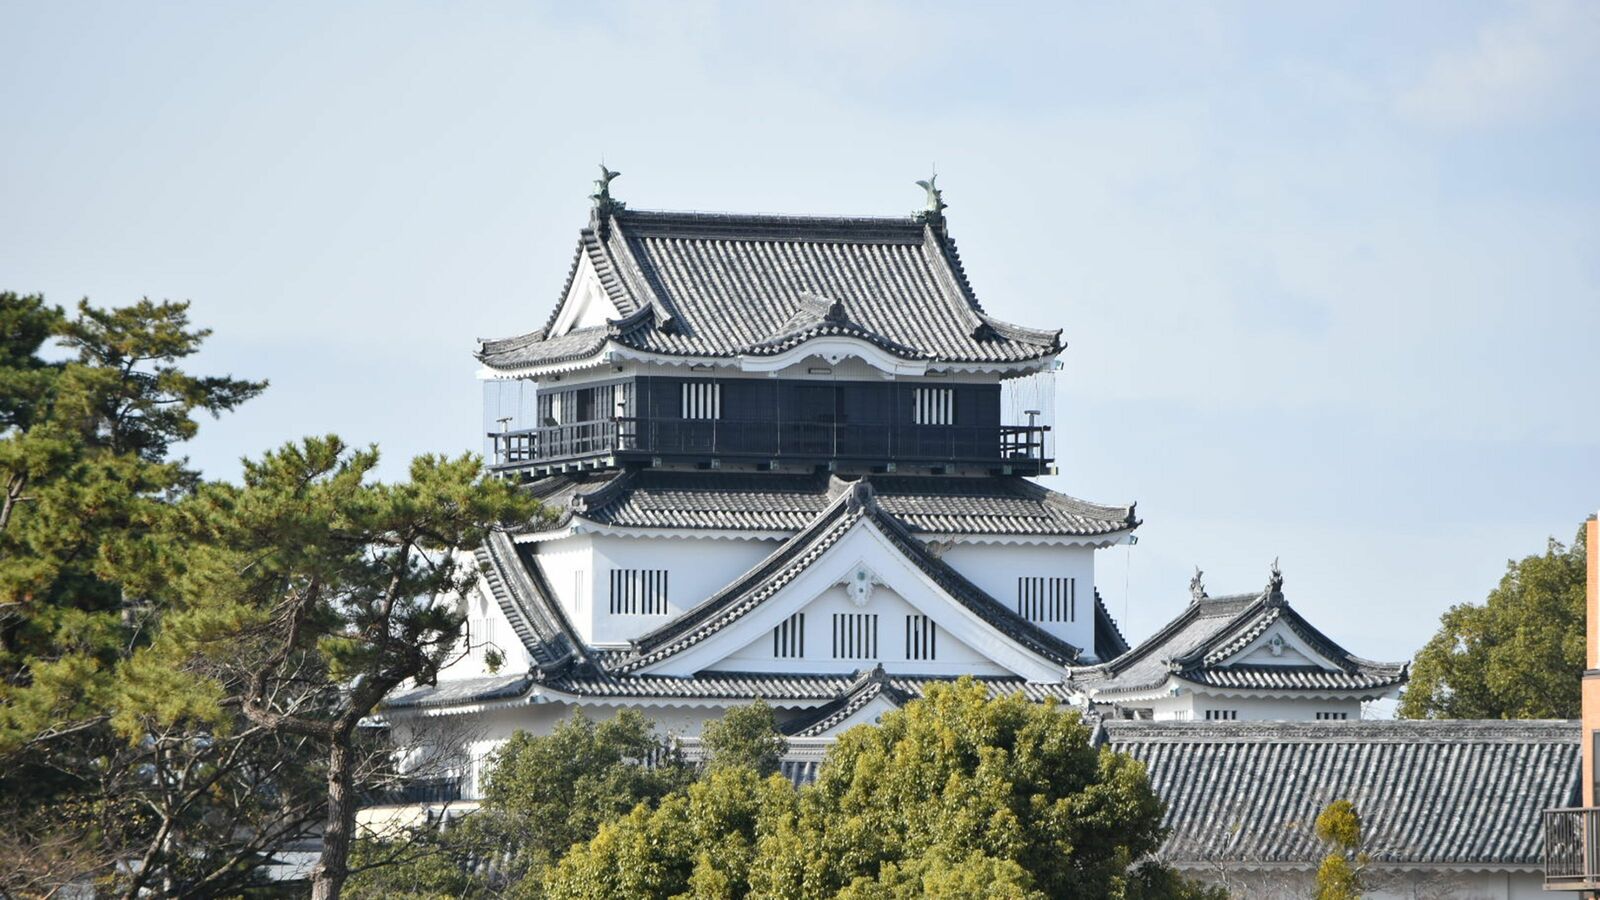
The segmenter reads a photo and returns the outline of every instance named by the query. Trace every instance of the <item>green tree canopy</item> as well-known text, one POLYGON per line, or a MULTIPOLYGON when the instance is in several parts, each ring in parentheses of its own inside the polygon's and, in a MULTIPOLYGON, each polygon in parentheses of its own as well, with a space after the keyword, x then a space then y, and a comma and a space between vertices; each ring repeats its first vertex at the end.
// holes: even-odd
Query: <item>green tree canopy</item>
POLYGON ((186 373, 178 363, 197 352, 210 331, 190 326, 187 304, 142 302, 106 311, 83 301, 72 316, 34 296, 0 293, 0 580, 0 756, 98 725, 119 702, 118 666, 141 637, 143 625, 171 567, 162 523, 173 498, 193 488, 194 474, 167 457, 171 445, 196 435, 196 414, 229 411, 264 388, 264 383, 186 373))
POLYGON ((831 748, 815 784, 798 791, 778 775, 763 780, 747 767, 715 767, 704 780, 650 808, 643 805, 570 851, 545 881, 548 896, 565 900, 650 896, 801 898, 820 897, 1215 897, 1143 859, 1162 841, 1161 805, 1150 789, 1141 765, 1128 756, 1091 747, 1089 730, 1073 711, 1030 703, 1020 696, 990 699, 984 687, 968 678, 955 685, 932 685, 924 699, 886 716, 880 725, 852 729, 831 748))
POLYGON ((459 655, 464 610, 449 598, 462 596, 476 574, 470 552, 494 528, 527 522, 538 505, 505 481, 487 476, 477 458, 418 457, 403 482, 375 483, 376 449, 353 450, 335 437, 306 439, 246 463, 243 485, 207 484, 183 508, 186 541, 179 604, 166 618, 153 652, 187 659, 220 687, 219 707, 237 708, 251 725, 275 734, 305 737, 324 749, 327 772, 322 857, 313 874, 313 897, 336 897, 343 885, 357 806, 358 724, 401 682, 432 683, 442 667, 459 655))
POLYGON ((1336 800, 1328 805, 1318 816, 1315 823, 1316 835, 1330 850, 1319 866, 1316 877, 1315 900, 1360 900, 1363 889, 1362 871, 1368 862, 1368 857, 1363 851, 1363 831, 1361 819, 1353 803, 1348 800, 1336 800))
POLYGON ((1580 714, 1580 683, 1585 664, 1585 535, 1582 527, 1572 546, 1565 546, 1551 537, 1544 553, 1508 562, 1506 573, 1484 603, 1452 606, 1442 617, 1440 629, 1416 656, 1409 685, 1399 702, 1399 716, 1411 718, 1577 718, 1580 714))
POLYGON ((70 880, 100 876, 105 888, 132 893, 148 883, 169 891, 184 883, 217 892, 239 884, 267 842, 294 831, 304 820, 304 809, 263 800, 261 777, 275 772, 279 789, 289 793, 298 774, 294 745, 171 726, 190 709, 214 706, 215 694, 168 668, 134 664, 152 634, 175 564, 172 505, 193 490, 197 476, 169 454, 174 445, 197 434, 199 415, 229 411, 264 388, 263 383, 191 374, 181 367, 210 333, 190 325, 187 304, 144 301, 112 310, 81 303, 71 314, 36 297, 0 291, 0 725, 0 893, 45 893, 70 880))
POLYGON ((755 703, 733 707, 719 719, 706 722, 702 730, 701 740, 708 755, 708 768, 744 767, 763 777, 777 773, 787 744, 779 728, 772 708, 759 698, 755 703))

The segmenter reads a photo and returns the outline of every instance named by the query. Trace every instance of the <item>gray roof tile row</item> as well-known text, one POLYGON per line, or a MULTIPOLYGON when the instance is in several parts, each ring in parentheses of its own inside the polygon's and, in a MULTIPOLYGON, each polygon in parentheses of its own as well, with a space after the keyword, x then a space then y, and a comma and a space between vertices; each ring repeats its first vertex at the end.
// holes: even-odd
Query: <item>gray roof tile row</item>
POLYGON ((1161 855, 1184 868, 1273 864, 1314 868, 1328 851, 1316 838, 1313 825, 1320 811, 1335 800, 1351 800, 1362 820, 1367 851, 1378 866, 1536 867, 1540 864, 1543 810, 1575 803, 1581 775, 1578 722, 1562 721, 1413 721, 1162 723, 1107 720, 1099 733, 1112 749, 1130 754, 1146 764, 1154 791, 1167 803, 1165 824, 1171 831, 1161 855))
POLYGON ((511 369, 566 360, 601 338, 640 350, 678 356, 713 357, 780 352, 801 339, 834 333, 864 338, 894 353, 952 362, 1017 363, 1047 358, 1061 351, 1060 332, 1031 330, 985 316, 970 288, 955 247, 944 230, 914 218, 874 219, 702 214, 622 210, 582 231, 575 261, 587 257, 622 317, 597 334, 566 342, 568 334, 546 338, 555 316, 538 332, 482 343, 478 357, 491 368, 511 369), (805 321, 819 298, 838 305, 840 311, 819 321, 805 321))
POLYGON ((1193 683, 1229 689, 1368 691, 1383 694, 1405 683, 1409 673, 1407 664, 1376 662, 1358 658, 1313 627, 1291 607, 1276 582, 1261 593, 1216 597, 1202 596, 1152 636, 1108 663, 1073 671, 1074 681, 1098 694, 1146 690, 1158 687, 1174 677, 1193 683), (1279 621, 1332 666, 1251 664, 1232 662, 1232 658, 1279 621))
MULTIPOLYGON (((795 532, 803 528, 852 483, 835 476, 758 473, 714 473, 639 470, 624 472, 555 475, 528 486, 562 514, 555 524, 564 525, 574 515, 600 524, 628 527, 795 532)), ((1139 525, 1133 506, 1101 506, 1049 490, 1019 476, 866 475, 883 509, 915 533, 1095 537, 1129 530, 1139 525)))

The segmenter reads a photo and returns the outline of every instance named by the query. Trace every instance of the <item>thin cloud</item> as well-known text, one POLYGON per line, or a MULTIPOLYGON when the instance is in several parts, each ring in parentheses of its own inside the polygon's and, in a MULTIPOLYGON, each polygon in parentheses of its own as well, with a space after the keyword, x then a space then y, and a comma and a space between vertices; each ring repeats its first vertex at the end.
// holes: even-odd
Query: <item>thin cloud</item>
POLYGON ((1572 105, 1592 103, 1590 88, 1600 74, 1596 59, 1600 52, 1600 6, 1592 3, 1547 2, 1530 5, 1516 18, 1482 26, 1471 46, 1448 51, 1436 57, 1418 82, 1400 92, 1396 100, 1397 111, 1405 118, 1433 126, 1479 128, 1533 121, 1558 114, 1572 105))

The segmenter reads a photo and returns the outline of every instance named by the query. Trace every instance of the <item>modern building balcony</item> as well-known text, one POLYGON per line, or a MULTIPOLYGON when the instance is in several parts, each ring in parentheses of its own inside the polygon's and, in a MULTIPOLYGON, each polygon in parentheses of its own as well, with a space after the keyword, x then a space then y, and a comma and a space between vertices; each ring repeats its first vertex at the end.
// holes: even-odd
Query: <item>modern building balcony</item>
POLYGON ((490 433, 496 471, 534 475, 631 463, 716 465, 725 462, 772 468, 783 466, 848 466, 884 471, 909 468, 938 470, 979 469, 1030 476, 1049 473, 1048 425, 921 425, 666 418, 617 417, 490 433))
POLYGON ((1600 807, 1548 809, 1544 813, 1544 890, 1572 891, 1600 889, 1600 807))

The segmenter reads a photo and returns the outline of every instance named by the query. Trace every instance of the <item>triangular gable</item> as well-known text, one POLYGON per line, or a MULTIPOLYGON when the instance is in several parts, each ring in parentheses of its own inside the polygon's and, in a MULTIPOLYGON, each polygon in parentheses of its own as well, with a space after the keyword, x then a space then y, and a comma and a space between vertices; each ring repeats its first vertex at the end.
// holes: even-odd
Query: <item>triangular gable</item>
POLYGON ((592 257, 580 248, 576 265, 565 294, 546 335, 547 339, 558 337, 576 329, 604 326, 609 322, 622 317, 617 305, 608 294, 597 272, 592 257))
POLYGON ((884 714, 901 708, 914 697, 892 686, 882 666, 878 667, 858 679, 838 698, 785 725, 783 731, 788 737, 807 738, 834 737, 860 724, 877 724, 884 714))
POLYGON ((1290 606, 1281 591, 1268 591, 1227 625, 1174 661, 1182 668, 1211 668, 1239 664, 1315 665, 1331 671, 1352 671, 1358 667, 1357 661, 1349 652, 1314 628, 1290 606))
POLYGON ((1207 658, 1206 664, 1215 667, 1238 665, 1296 666, 1308 665, 1331 671, 1343 671, 1348 664, 1342 659, 1331 659, 1303 638, 1281 618, 1275 617, 1257 636, 1228 647, 1225 652, 1207 658))
POLYGON ((931 555, 905 528, 877 507, 870 485, 858 481, 807 527, 733 584, 671 623, 635 641, 632 655, 617 666, 618 670, 689 676, 717 664, 770 632, 772 628, 865 565, 875 579, 960 642, 1003 669, 1034 681, 1059 681, 1065 665, 1076 659, 1080 651, 1023 619, 931 555))

